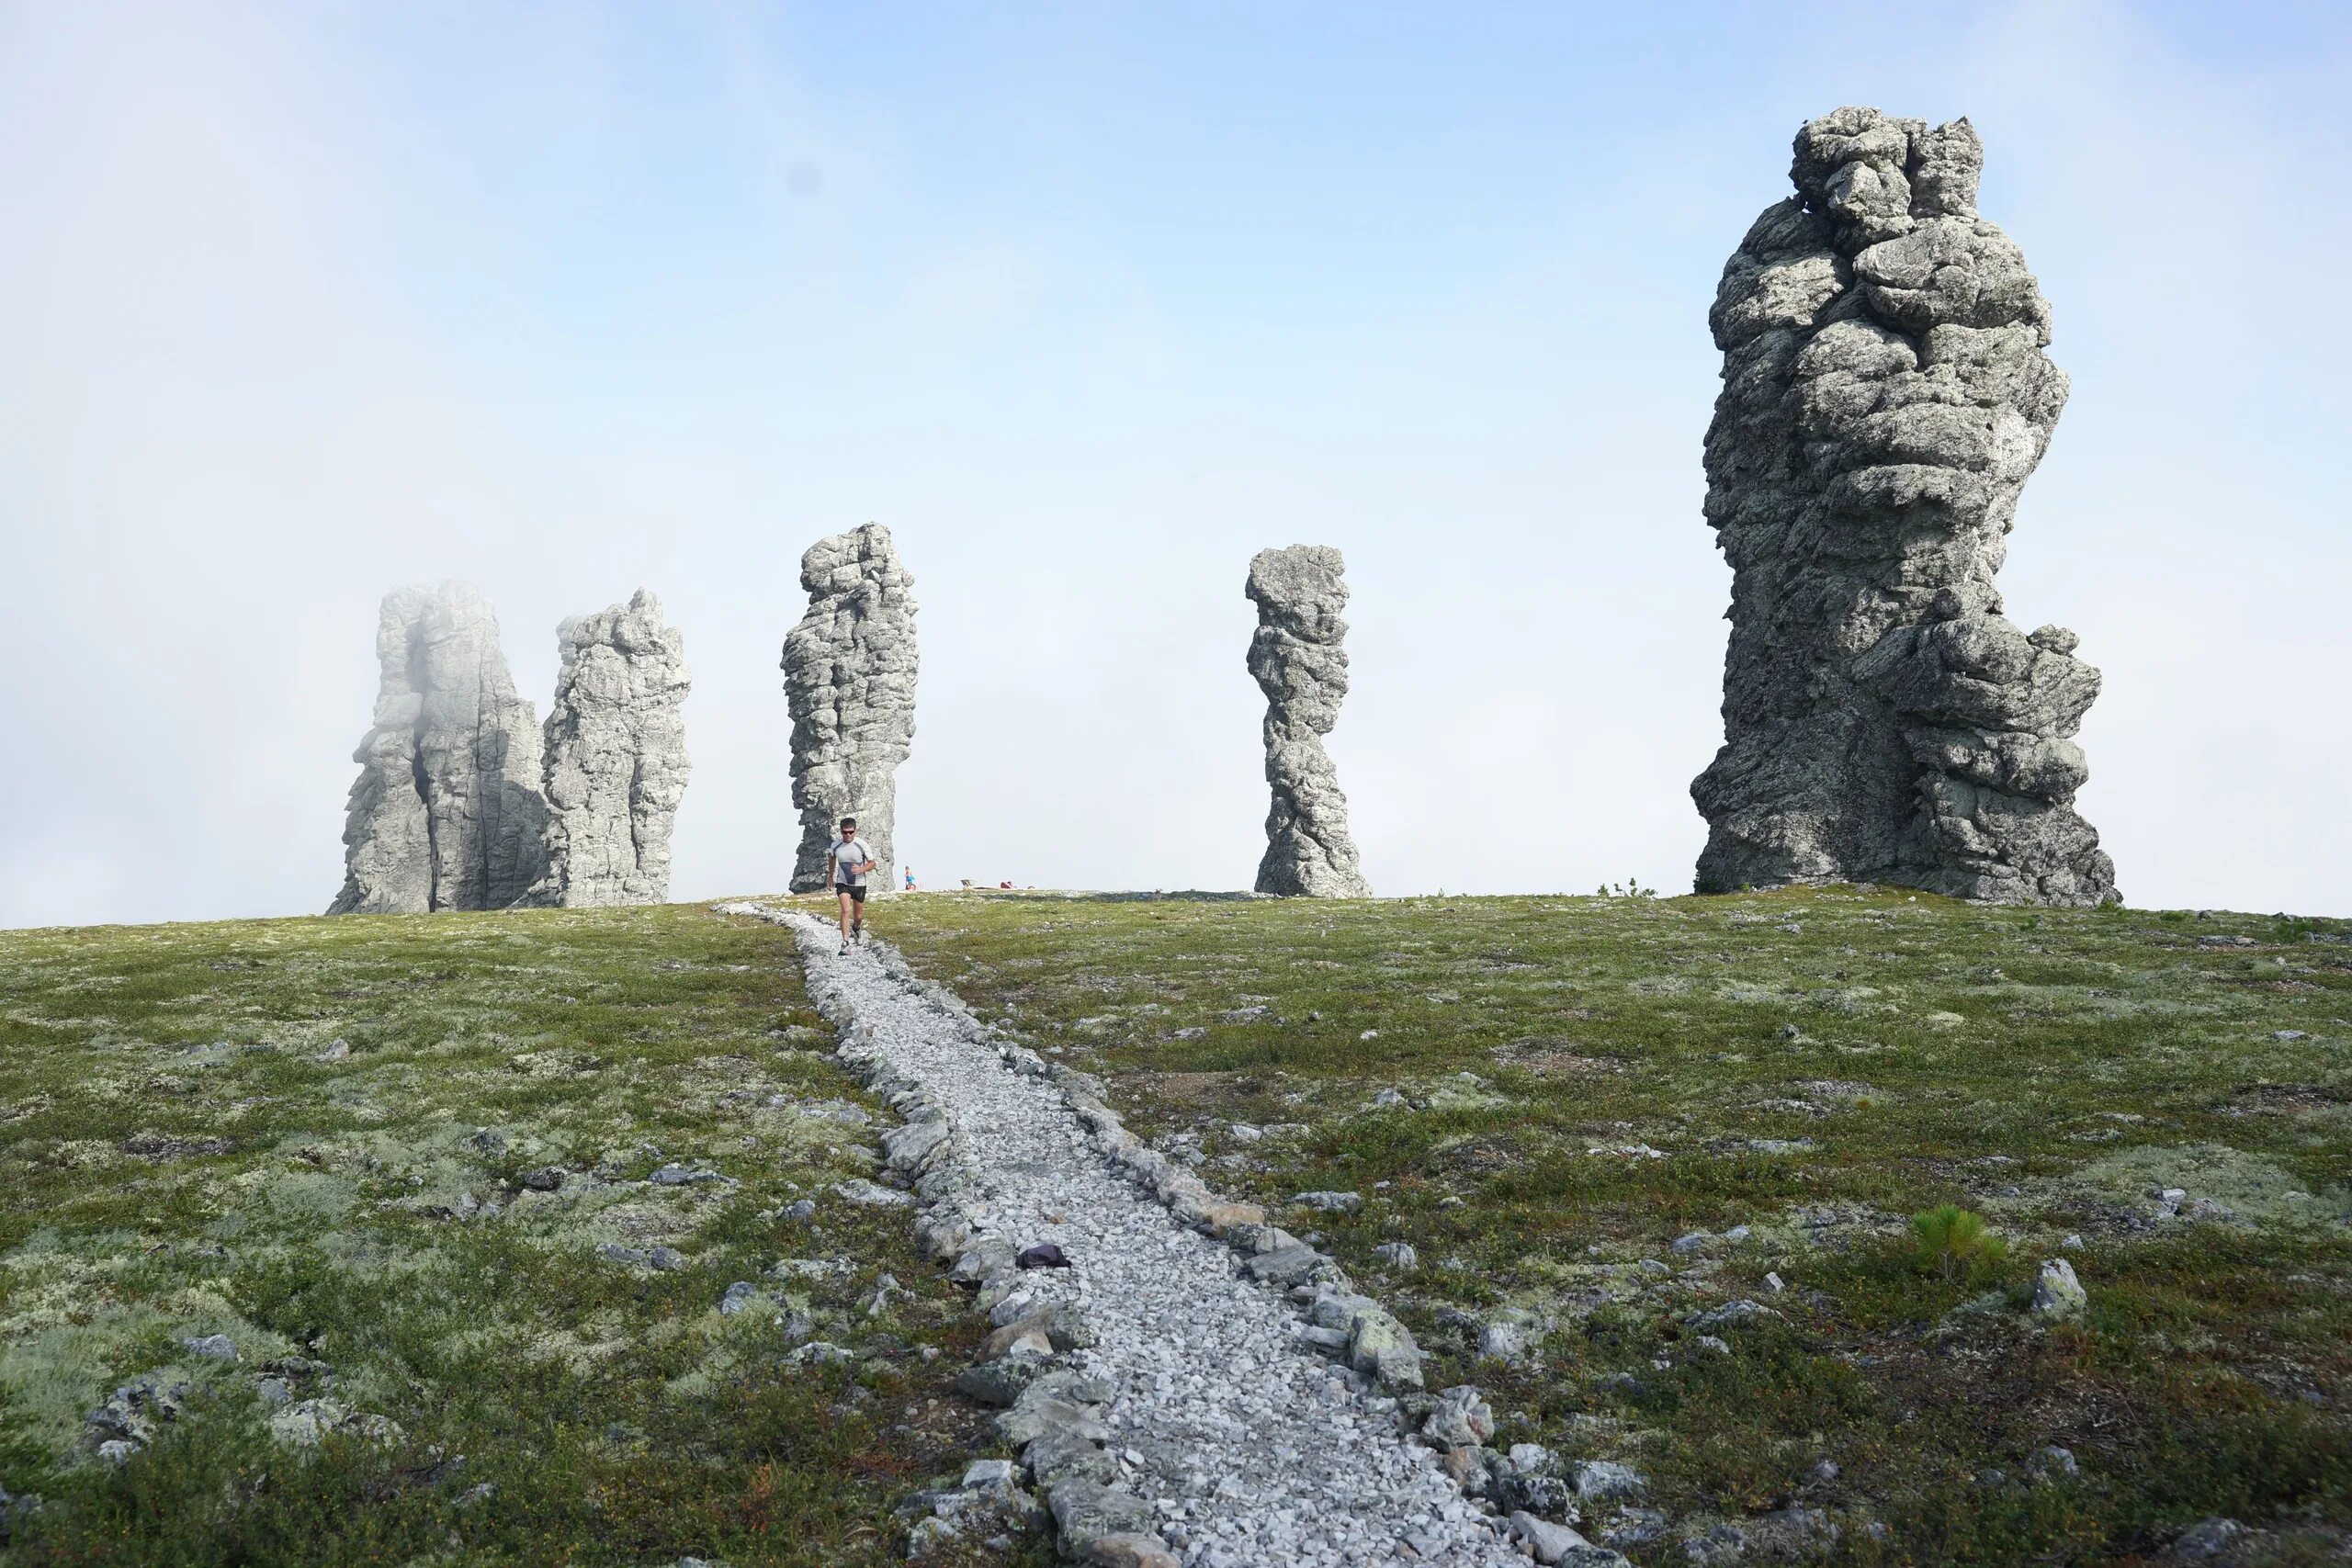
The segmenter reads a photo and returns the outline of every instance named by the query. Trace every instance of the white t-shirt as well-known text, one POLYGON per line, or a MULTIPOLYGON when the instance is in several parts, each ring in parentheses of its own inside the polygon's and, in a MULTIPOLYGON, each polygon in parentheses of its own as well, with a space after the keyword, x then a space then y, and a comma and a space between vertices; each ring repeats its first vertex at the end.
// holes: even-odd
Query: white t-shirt
POLYGON ((833 863, 831 881, 837 886, 845 883, 863 886, 867 881, 866 874, 850 869, 874 858, 860 840, 854 838, 846 841, 838 841, 831 847, 831 857, 833 863))

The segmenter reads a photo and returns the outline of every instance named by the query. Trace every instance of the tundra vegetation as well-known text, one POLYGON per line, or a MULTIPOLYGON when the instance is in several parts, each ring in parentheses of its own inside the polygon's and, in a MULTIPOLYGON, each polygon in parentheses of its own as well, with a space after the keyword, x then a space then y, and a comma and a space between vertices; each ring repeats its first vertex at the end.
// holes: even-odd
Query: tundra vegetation
MULTIPOLYGON (((16 931, 0 940, 0 1479, 8 1561, 142 1563, 597 1562, 863 1563, 902 1559, 901 1499, 995 1446, 984 1412, 952 1391, 984 1326, 956 1290, 908 1252, 905 1208, 842 1197, 876 1174, 876 1134, 891 1122, 830 1058, 831 1035, 805 1006, 787 934, 691 906, 16 931)), ((940 1561, 1013 1562, 1044 1550, 1032 1531, 1002 1551, 953 1548, 940 1561)))
POLYGON ((1582 1529, 1646 1562, 1799 1551, 1858 1562, 2100 1561, 2159 1553, 2201 1519, 2234 1518, 2241 1560, 2334 1562, 2352 1516, 2352 922, 2118 909, 2025 911, 1861 887, 1709 897, 1255 901, 938 895, 893 902, 876 920, 917 964, 1012 1033, 1105 1079, 1130 1128, 1331 1250, 1434 1353, 1428 1385, 1476 1382, 1499 1417, 1491 1447, 1538 1442, 1566 1460, 1624 1462, 1646 1483, 1641 1495, 1584 1500, 1582 1529), (2083 1282, 2086 1306, 2036 1297, 2039 1270, 2063 1259, 2083 1282))

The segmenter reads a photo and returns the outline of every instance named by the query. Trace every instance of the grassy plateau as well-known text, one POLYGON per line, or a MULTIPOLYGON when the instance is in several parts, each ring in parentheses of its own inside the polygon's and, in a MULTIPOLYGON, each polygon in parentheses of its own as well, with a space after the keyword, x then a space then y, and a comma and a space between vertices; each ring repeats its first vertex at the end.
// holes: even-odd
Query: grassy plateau
MULTIPOLYGON (((31 1563, 866 1563, 901 1561, 907 1536, 891 1511, 912 1490, 994 1448, 983 1411, 952 1391, 983 1327, 956 1291, 908 1251, 905 1208, 849 1202, 833 1190, 873 1176, 884 1112, 830 1058, 831 1035, 806 1007, 787 933, 695 906, 592 911, 349 918, 0 933, 0 1462, 6 1561, 31 1563)), ((942 1553, 938 1562, 1025 1560, 1044 1549, 1030 1530, 1001 1551, 942 1553)))
MULTIPOLYGON (((1701 898, 1557 897, 1341 902, 922 895, 878 902, 874 924, 1009 1032, 1103 1077, 1134 1130, 1333 1253, 1416 1330, 1434 1387, 1476 1382, 1511 1442, 1634 1467, 1643 1492, 1584 1504, 1581 1528, 1647 1564, 1794 1555, 1852 1562, 2123 1562, 2177 1558, 2199 1520, 2238 1521, 2210 1562, 2342 1562, 2352 1512, 2352 923, 2216 914, 1999 910, 1886 891, 1834 889, 1701 898), (2088 1293, 2079 1313, 2035 1311, 2037 1270, 2064 1258, 2088 1293), (1293 1208, 1306 1191, 1357 1193, 1353 1213, 1293 1208)), ((905 1556, 901 1499, 1001 1448, 983 1411, 952 1388, 985 1325, 908 1243, 905 1209, 854 1200, 888 1118, 831 1060, 786 931, 692 905, 662 908, 0 932, 0 1556, 22 1563, 884 1563, 905 1556)), ((1046 1562, 1035 1529, 948 1545, 934 1563, 1046 1562)))
POLYGON ((2352 923, 2177 912, 2007 910, 1871 889, 1726 896, 1249 902, 938 895, 893 901, 876 922, 928 973, 1017 1034, 1108 1080, 1129 1124, 1232 1196, 1263 1201, 1398 1309, 1435 1357, 1430 1384, 1477 1383, 1511 1441, 1632 1464, 1649 1483, 1640 1501, 1586 1507, 1584 1524, 1649 1562, 1799 1552, 1856 1562, 2111 1562, 2159 1556, 2196 1522, 2223 1517, 2245 1527, 2215 1561, 2342 1562, 2352 1498, 2352 923), (1982 1219, 1989 1245, 1923 1252, 1912 1218, 1951 1204, 1982 1219), (2031 1310, 2039 1264, 2065 1258, 2087 1289, 2087 1310, 2064 1317, 2031 1310), (1352 1214, 1288 1207, 1301 1191, 1359 1193, 1352 1214), (1418 1255, 1408 1269, 1374 1250, 1401 1241, 1418 1255))

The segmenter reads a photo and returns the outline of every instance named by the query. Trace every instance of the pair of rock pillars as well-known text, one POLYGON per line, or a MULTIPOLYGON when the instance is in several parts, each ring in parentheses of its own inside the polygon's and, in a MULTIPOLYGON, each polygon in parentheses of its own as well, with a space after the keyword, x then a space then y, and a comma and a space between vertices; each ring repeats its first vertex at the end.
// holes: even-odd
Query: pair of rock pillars
MULTIPOLYGON (((1701 893, 1792 884, 1881 881, 1983 901, 2086 907, 2117 899, 2114 866, 2072 803, 2088 771, 2074 736, 2100 687, 2098 671, 2075 657, 2075 634, 2053 625, 2025 634, 2005 618, 1995 582, 2023 485, 2041 458, 2069 391, 2067 378, 2046 355, 2052 315, 2016 243, 1975 210, 1984 149, 1967 119, 1936 127, 1851 106, 1805 124, 1794 139, 1793 195, 1765 209, 1725 265, 1710 319, 1724 383, 1705 443, 1706 514, 1735 572, 1723 706, 1726 742, 1691 792, 1711 829, 1694 880, 1701 893)), ((1268 695, 1267 775, 1274 795, 1261 892, 1363 894, 1333 771, 1321 745, 1346 689, 1339 553, 1300 546, 1257 557, 1247 587, 1261 615, 1249 666, 1268 695)))
MULTIPOLYGON (((854 815, 888 886, 895 868, 895 773, 911 747, 918 662, 912 581, 884 526, 873 524, 820 540, 802 557, 801 582, 810 604, 786 641, 782 662, 791 718, 792 792, 802 832, 791 886, 796 891, 821 890, 827 880, 826 856, 841 818, 854 815)), ((1261 616, 1247 662, 1270 703, 1263 731, 1272 804, 1257 888, 1272 894, 1366 897, 1346 823, 1346 804, 1320 738, 1333 728, 1347 687, 1342 560, 1337 549, 1302 546, 1262 552, 1252 561, 1247 591, 1261 616)))
POLYGON ((533 905, 576 907, 661 902, 667 897, 671 830, 689 774, 679 707, 690 686, 679 638, 650 592, 560 626, 560 671, 545 728, 514 689, 490 604, 462 582, 396 590, 382 602, 377 637, 380 685, 372 726, 355 754, 361 771, 350 792, 345 837, 347 876, 328 914, 495 909, 533 905))

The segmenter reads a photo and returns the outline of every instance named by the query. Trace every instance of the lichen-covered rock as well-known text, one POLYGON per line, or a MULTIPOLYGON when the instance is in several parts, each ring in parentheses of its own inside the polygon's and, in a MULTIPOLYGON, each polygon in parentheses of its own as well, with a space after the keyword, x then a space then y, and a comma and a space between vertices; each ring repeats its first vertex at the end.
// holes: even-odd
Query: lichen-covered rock
POLYGON ((547 874, 532 900, 567 908, 664 902, 667 897, 672 829, 690 773, 681 706, 690 685, 678 631, 663 624, 660 603, 640 588, 628 604, 564 622, 558 630, 561 661, 556 693, 544 732, 547 874))
POLYGON ((842 816, 857 817, 860 836, 878 863, 869 880, 877 887, 889 887, 894 865, 895 772, 909 753, 913 728, 917 663, 913 579, 900 561, 887 527, 872 524, 818 541, 802 557, 801 585, 810 594, 808 611, 785 641, 782 662, 792 722, 792 798, 801 818, 801 834, 791 886, 794 891, 820 890, 826 885, 826 855, 842 816))
POLYGON ((1261 551, 1252 560, 1244 592, 1258 606, 1259 623, 1249 651, 1248 669, 1269 701, 1262 729, 1266 776, 1273 796, 1267 822, 1268 846, 1257 874, 1256 891, 1288 896, 1361 897, 1370 895, 1348 827, 1346 800, 1321 738, 1334 728, 1348 685, 1342 611, 1348 598, 1341 552, 1328 547, 1295 546, 1261 551))
POLYGON ((2003 618, 1995 581, 2023 485, 2041 459, 2069 390, 2046 354, 2052 316, 2017 245, 1974 210, 1982 147, 1966 119, 1938 127, 1848 107, 1800 130, 1792 174, 1799 194, 1765 210, 1725 266, 1709 321, 1724 357, 1722 389, 1706 443, 1707 516, 1735 572, 1724 705, 1726 743, 1691 791, 1711 829, 1696 877, 1700 891, 1850 879, 1895 883, 1979 900, 2087 906, 2115 898, 2113 865, 2071 804, 2087 772, 2073 737, 2100 685, 2098 671, 2074 658, 2075 634, 2052 626, 2027 635, 2003 618))
POLYGON ((384 600, 377 637, 381 680, 374 725, 354 755, 363 769, 350 794, 345 834, 346 879, 329 913, 502 908, 525 897, 544 872, 545 805, 540 782, 541 739, 532 705, 517 696, 500 647, 496 619, 486 601, 464 583, 447 582, 436 588, 397 590, 384 600))

